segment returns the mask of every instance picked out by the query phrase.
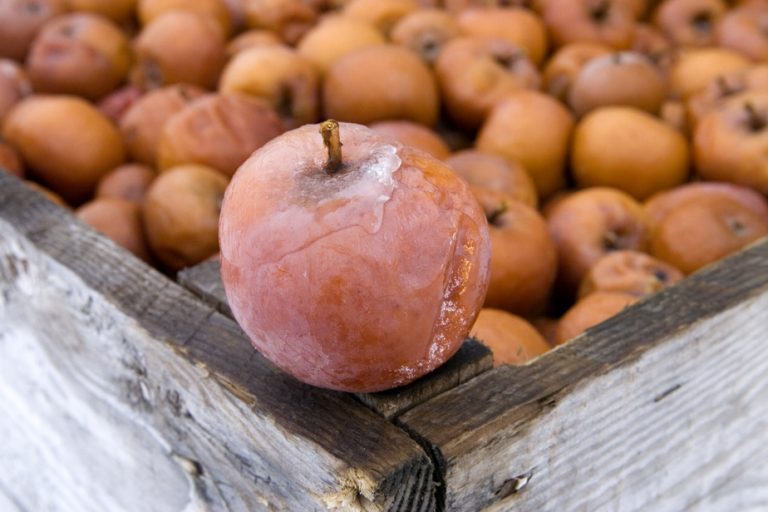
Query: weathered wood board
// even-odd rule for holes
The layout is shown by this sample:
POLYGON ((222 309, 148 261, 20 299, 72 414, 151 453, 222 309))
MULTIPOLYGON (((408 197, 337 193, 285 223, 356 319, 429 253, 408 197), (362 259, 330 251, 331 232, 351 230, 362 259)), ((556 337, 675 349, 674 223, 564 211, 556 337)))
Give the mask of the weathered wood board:
MULTIPOLYGON (((391 390, 375 393, 361 393, 355 395, 360 401, 385 417, 391 419, 413 407, 474 377, 490 369, 493 365, 492 354, 486 346, 473 339, 469 338, 452 358, 434 372, 408 385, 391 390)), ((195 293, 205 302, 232 318, 232 313, 229 307, 220 274, 220 265, 218 261, 211 260, 181 271, 178 276, 178 281, 195 293)))
POLYGON ((271 366, 254 351, 234 322, 198 300, 194 295, 127 254, 12 177, 0 172, 0 437, 0 502, 22 510, 70 511, 141 510, 435 510, 433 467, 425 452, 409 436, 349 396, 302 385, 271 366))
POLYGON ((525 366, 496 368, 399 416, 397 422, 430 447, 445 479, 443 500, 447 510, 592 511, 768 510, 768 239, 635 306, 525 366))

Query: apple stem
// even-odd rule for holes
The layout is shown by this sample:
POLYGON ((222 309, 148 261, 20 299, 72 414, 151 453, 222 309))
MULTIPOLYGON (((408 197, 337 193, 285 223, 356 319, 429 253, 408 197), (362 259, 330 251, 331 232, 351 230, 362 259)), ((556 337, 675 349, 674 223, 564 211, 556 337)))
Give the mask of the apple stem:
POLYGON ((342 161, 342 152, 341 150, 342 144, 340 140, 339 125, 338 121, 333 119, 329 119, 321 123, 319 130, 323 138, 323 142, 328 152, 328 159, 324 168, 328 174, 333 174, 340 169, 342 161))
POLYGON ((495 224, 498 220, 508 209, 508 205, 506 201, 502 201, 498 207, 489 214, 487 216, 487 220, 489 224, 495 224))

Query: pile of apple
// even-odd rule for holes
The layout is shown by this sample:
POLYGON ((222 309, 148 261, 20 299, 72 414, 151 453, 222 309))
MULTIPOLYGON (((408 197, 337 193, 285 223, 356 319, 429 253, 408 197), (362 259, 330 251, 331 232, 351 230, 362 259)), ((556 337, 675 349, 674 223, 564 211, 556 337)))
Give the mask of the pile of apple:
POLYGON ((487 219, 492 246, 489 288, 473 333, 493 348, 495 363, 521 363, 569 339, 629 305, 768 234, 768 0, 498 0, 7 0, 0 2, 0 166, 37 187, 135 255, 169 274, 217 255, 219 215, 227 183, 251 154, 283 133, 327 118, 366 125, 382 136, 430 153, 468 182, 487 219))

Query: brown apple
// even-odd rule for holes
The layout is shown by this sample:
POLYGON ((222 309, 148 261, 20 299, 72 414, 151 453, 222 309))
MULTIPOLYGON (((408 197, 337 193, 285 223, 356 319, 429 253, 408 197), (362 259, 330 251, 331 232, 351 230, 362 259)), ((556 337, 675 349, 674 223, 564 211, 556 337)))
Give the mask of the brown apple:
POLYGON ((617 0, 546 0, 542 5, 541 16, 548 31, 552 44, 556 47, 575 42, 594 42, 606 44, 618 50, 628 49, 631 45, 633 40, 635 24, 634 13, 628 3, 617 0))
POLYGON ((653 294, 683 279, 684 275, 679 269, 646 253, 630 250, 620 250, 606 254, 592 266, 582 280, 578 292, 578 298, 597 292, 610 292, 627 293, 638 297, 642 297, 653 294))
POLYGON ((22 179, 26 176, 26 171, 22 161, 17 151, 9 144, 0 138, 0 169, 22 179))
POLYGON ((0 126, 2 125, 2 121, 11 108, 22 99, 32 93, 32 86, 26 74, 20 65, 14 61, 9 59, 0 59, 0 126))
POLYGON ((168 170, 155 179, 147 192, 142 209, 143 221, 148 243, 152 253, 166 269, 174 271, 199 263, 213 255, 219 250, 218 239, 218 228, 219 214, 228 182, 228 178, 216 170, 200 165, 181 165, 168 170))
POLYGON ((114 123, 118 125, 126 111, 145 93, 137 87, 131 84, 127 84, 122 87, 113 90, 99 100, 96 104, 97 108, 114 123))
POLYGON ((764 4, 759 7, 753 6, 737 7, 727 12, 715 29, 717 45, 734 50, 756 61, 766 61, 768 57, 768 4, 764 4))
POLYGON ((715 28, 725 14, 728 8, 727 4, 721 0, 663 0, 654 10, 652 19, 654 24, 678 47, 702 47, 715 46, 715 28))
POLYGON ((548 48, 547 30, 540 17, 528 9, 511 7, 469 8, 457 14, 456 19, 460 28, 466 35, 503 39, 523 49, 527 57, 537 66, 541 64, 547 54, 548 48))
POLYGON ((727 99, 721 108, 712 111, 702 117, 695 129, 693 140, 693 149, 696 171, 704 180, 723 181, 730 182, 750 187, 763 194, 768 194, 768 91, 749 91, 734 95, 727 99))
POLYGON ((484 193, 483 189, 474 188, 473 192, 486 213, 491 239, 491 276, 484 307, 498 308, 523 316, 531 316, 542 313, 546 307, 557 272, 557 249, 548 231, 547 224, 543 217, 534 209, 518 201, 498 202, 495 193, 484 193))
POLYGON ((131 74, 131 81, 142 89, 152 89, 178 83, 186 83, 213 90, 224 64, 226 57, 224 36, 215 22, 199 14, 181 10, 174 10, 163 14, 153 20, 141 30, 134 43, 136 62, 131 74))
POLYGON ((537 91, 521 90, 511 93, 491 110, 477 137, 475 147, 480 150, 500 155, 519 163, 527 170, 534 182, 540 199, 546 198, 565 186, 565 164, 574 122, 572 115, 560 102, 548 95, 537 91))
POLYGON ((341 11, 343 15, 362 20, 370 23, 379 29, 382 34, 388 36, 392 28, 400 19, 419 8, 419 4, 414 0, 348 0, 341 11))
POLYGON ((538 198, 535 185, 531 177, 521 164, 498 155, 474 149, 466 149, 454 153, 443 160, 472 186, 500 192, 533 208, 538 206, 538 198))
POLYGON ((225 94, 237 92, 263 99, 269 103, 280 116, 286 128, 293 128, 316 121, 319 111, 319 80, 318 73, 312 63, 303 57, 292 48, 281 45, 271 45, 244 50, 233 57, 225 67, 219 80, 219 92, 225 94))
POLYGON ((543 89, 551 95, 564 102, 567 100, 568 93, 575 78, 586 63, 594 58, 611 53, 613 49, 609 46, 601 43, 581 42, 567 44, 559 48, 546 62, 542 73, 544 84, 543 89))
POLYGON ((137 7, 137 0, 65 0, 66 2, 68 11, 79 12, 91 12, 105 17, 122 26, 130 24, 135 16, 137 7))
POLYGON ((156 173, 154 169, 146 165, 133 163, 127 163, 112 170, 101 178, 97 185, 95 192, 95 197, 117 197, 138 204, 142 204, 147 191, 152 182, 156 178, 156 173))
POLYGON ((505 40, 473 36, 453 38, 445 44, 434 65, 434 69, 444 106, 453 123, 468 129, 476 129, 483 123, 491 109, 510 92, 525 88, 538 89, 541 82, 540 75, 534 63, 526 57, 525 52, 522 48, 505 40))
POLYGON ((314 64, 321 74, 325 73, 337 59, 359 48, 386 43, 386 39, 377 28, 367 21, 339 15, 329 15, 322 18, 320 22, 307 31, 297 44, 296 51, 303 57, 314 64))
POLYGON ((523 364, 550 350, 550 345, 529 321, 519 316, 506 311, 492 308, 482 308, 469 334, 491 349, 493 356, 493 363, 494 367, 506 364, 523 364))
POLYGON ((574 179, 578 187, 612 187, 628 194, 638 200, 642 200, 657 192, 679 185, 687 180, 689 173, 689 153, 687 140, 681 133, 656 117, 634 107, 601 107, 586 116, 576 125, 571 148, 571 168, 574 179))
POLYGON ((137 12, 139 20, 142 26, 148 25, 155 19, 166 13, 176 10, 181 10, 196 13, 215 22, 219 27, 226 38, 232 31, 232 21, 228 7, 223 0, 138 0, 138 8, 137 12))
POLYGON ((675 266, 686 274, 692 273, 740 250, 759 239, 768 236, 768 217, 759 215, 752 209, 745 206, 742 201, 722 195, 708 197, 704 200, 691 199, 678 203, 658 222, 653 231, 650 247, 650 251, 652 255, 675 266))
POLYGON ((408 48, 420 55, 423 60, 429 64, 434 63, 446 42, 462 34, 462 30, 454 17, 443 10, 435 8, 423 8, 411 12, 401 18, 392 28, 389 34, 390 40, 394 43, 408 48))
POLYGON ((439 94, 435 79, 431 71, 420 57, 409 49, 392 44, 384 44, 361 48, 347 54, 337 60, 325 74, 322 88, 322 97, 324 116, 338 120, 364 124, 390 119, 404 119, 411 120, 434 127, 439 113, 439 94))
POLYGON ((369 128, 380 135, 391 138, 411 147, 425 151, 437 159, 444 160, 450 155, 450 149, 444 140, 433 130, 423 125, 413 121, 401 120, 387 120, 385 121, 378 121, 370 124, 369 128))
POLYGON ((274 33, 265 29, 253 29, 241 33, 228 41, 226 47, 226 52, 228 61, 236 54, 246 49, 257 47, 279 45, 284 45, 283 41, 274 33))
POLYGON ((588 329, 597 325, 614 316, 638 300, 636 296, 627 293, 609 292, 595 292, 584 297, 567 310, 558 322, 555 335, 555 344, 560 345, 574 338, 588 329))
POLYGON ((172 115, 181 110, 189 103, 195 99, 205 94, 204 90, 196 86, 181 84, 176 84, 163 87, 146 93, 129 107, 119 122, 119 127, 129 156, 136 162, 151 166, 155 165, 157 161, 157 146, 165 123, 172 115))
POLYGON ((146 242, 140 206, 133 202, 117 197, 100 197, 87 202, 75 210, 75 216, 80 220, 145 262, 150 262, 151 258, 146 242))
POLYGON ((652 231, 667 214, 678 205, 689 200, 707 202, 710 198, 724 197, 738 202, 758 217, 768 218, 768 201, 763 195, 751 188, 727 182, 701 181, 688 183, 653 195, 644 202, 644 206, 652 231))
POLYGON ((98 14, 84 13, 73 13, 56 17, 44 25, 32 44, 26 63, 26 70, 36 92, 47 93, 74 94, 91 100, 97 100, 112 91, 125 81, 131 66, 132 58, 130 42, 122 30, 112 21, 98 14))
POLYGON ((649 233, 647 217, 641 204, 627 194, 612 188, 594 187, 573 192, 559 200, 547 213, 547 220, 551 236, 558 250, 559 271, 557 277, 561 291, 567 295, 575 294, 582 280, 591 267, 601 258, 609 252, 628 249, 632 250, 645 251, 649 242, 649 233))
POLYGON ((40 28, 49 20, 66 11, 66 0, 6 0, 0 3, 0 58, 7 58, 21 62, 25 60, 29 49, 40 28))
POLYGON ((631 50, 645 55, 658 69, 662 73, 665 78, 673 61, 675 48, 672 42, 655 26, 648 23, 638 23, 636 26, 631 50))
POLYGON ((278 34, 283 41, 290 45, 296 44, 306 32, 316 24, 318 13, 306 0, 242 0, 245 16, 245 25, 250 29, 266 29, 278 34))
POLYGON ((596 57, 587 62, 576 76, 568 92, 568 103, 578 118, 597 108, 605 106, 628 106, 637 108, 657 115, 666 96, 666 85, 658 70, 651 61, 642 54, 635 52, 617 52, 596 57))
POLYGON ((706 87, 710 82, 720 76, 740 70, 744 70, 752 66, 752 62, 746 57, 739 53, 728 49, 716 47, 684 49, 677 53, 669 73, 669 92, 672 97, 685 100, 692 95, 706 87))
POLYGON ((233 175, 237 169, 256 149, 283 132, 284 128, 277 114, 267 101, 260 98, 238 93, 211 94, 195 99, 167 120, 162 130, 157 149, 157 168, 161 171, 184 164, 201 164, 217 170, 228 177, 233 175))
POLYGON ((100 178, 124 161, 125 152, 120 133, 110 120, 84 99, 72 96, 59 96, 31 95, 15 105, 5 118, 2 136, 16 148, 32 173, 74 206, 91 197, 100 178))
POLYGON ((748 68, 717 76, 703 88, 689 97, 685 104, 686 108, 687 119, 691 127, 695 127, 703 116, 707 113, 722 106, 727 99, 737 94, 751 90, 768 89, 768 64, 758 64, 748 68))

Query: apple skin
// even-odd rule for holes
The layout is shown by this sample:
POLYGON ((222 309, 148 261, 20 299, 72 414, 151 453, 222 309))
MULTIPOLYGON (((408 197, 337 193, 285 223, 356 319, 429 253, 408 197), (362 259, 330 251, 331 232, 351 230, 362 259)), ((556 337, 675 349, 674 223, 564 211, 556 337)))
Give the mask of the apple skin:
POLYGON ((768 196, 768 116, 768 92, 764 91, 748 91, 734 95, 727 99, 721 107, 704 115, 697 125, 693 135, 693 151, 696 170, 699 176, 705 180, 730 182, 749 187, 768 196))
POLYGON ((485 215, 466 184, 449 167, 425 153, 382 138, 364 126, 340 122, 340 136, 343 147, 342 169, 330 175, 324 170, 326 152, 316 124, 289 131, 260 148, 239 168, 226 192, 221 211, 219 235, 223 284, 235 318, 262 355, 304 383, 343 391, 372 392, 403 385, 435 369, 456 352, 468 334, 481 307, 489 282, 490 240, 485 215))

